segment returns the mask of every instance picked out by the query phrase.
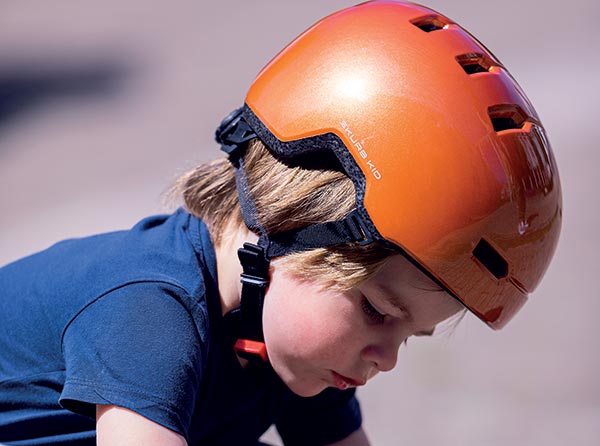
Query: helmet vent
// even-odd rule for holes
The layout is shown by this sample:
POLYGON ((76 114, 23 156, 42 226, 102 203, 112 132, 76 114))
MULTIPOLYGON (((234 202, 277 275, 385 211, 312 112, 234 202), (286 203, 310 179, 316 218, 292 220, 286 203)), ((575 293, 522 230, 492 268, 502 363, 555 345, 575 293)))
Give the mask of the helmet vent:
POLYGON ((504 258, 499 254, 497 250, 493 247, 485 240, 481 239, 473 251, 473 255, 477 261, 489 271, 492 275, 498 279, 505 278, 508 274, 508 264, 504 258))
POLYGON ((460 55, 456 57, 457 62, 461 65, 465 72, 470 75, 489 71, 491 67, 495 65, 491 58, 484 54, 480 53, 465 53, 467 54, 460 55))
POLYGON ((517 104, 500 104, 488 108, 488 114, 491 120, 493 127, 496 132, 513 129, 522 129, 528 118, 524 111, 517 104))
POLYGON ((436 15, 430 15, 418 18, 411 21, 411 23, 422 30, 426 32, 430 32, 439 30, 444 29, 448 25, 450 21, 446 18, 442 16, 436 15))

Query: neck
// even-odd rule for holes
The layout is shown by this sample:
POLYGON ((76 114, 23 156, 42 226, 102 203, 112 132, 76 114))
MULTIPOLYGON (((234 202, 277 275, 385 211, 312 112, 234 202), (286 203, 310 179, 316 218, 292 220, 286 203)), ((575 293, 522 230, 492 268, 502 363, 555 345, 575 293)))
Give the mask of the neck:
POLYGON ((244 226, 238 227, 234 225, 229 225, 225 230, 220 243, 215 248, 217 268, 218 284, 221 303, 222 313, 224 315, 240 306, 241 286, 240 277, 242 270, 237 254, 237 250, 242 247, 245 242, 256 243, 259 237, 250 231, 244 226))

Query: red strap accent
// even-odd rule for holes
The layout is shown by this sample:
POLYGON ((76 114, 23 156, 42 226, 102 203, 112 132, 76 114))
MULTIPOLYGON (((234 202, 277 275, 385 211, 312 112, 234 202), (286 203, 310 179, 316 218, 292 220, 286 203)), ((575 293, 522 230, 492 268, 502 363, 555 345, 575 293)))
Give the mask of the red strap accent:
POLYGON ((260 357, 263 361, 267 361, 268 357, 267 353, 266 346, 263 342, 254 341, 245 339, 238 339, 235 343, 234 350, 243 357, 247 355, 256 355, 260 357))

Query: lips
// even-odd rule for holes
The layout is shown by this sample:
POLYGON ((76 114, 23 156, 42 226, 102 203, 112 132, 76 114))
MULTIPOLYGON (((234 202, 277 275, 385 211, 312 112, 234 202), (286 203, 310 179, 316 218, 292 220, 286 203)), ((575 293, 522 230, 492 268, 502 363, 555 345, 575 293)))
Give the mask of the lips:
POLYGON ((332 370, 333 385, 337 388, 341 390, 345 390, 351 387, 356 387, 364 385, 367 382, 364 379, 358 380, 347 377, 336 372, 332 370))

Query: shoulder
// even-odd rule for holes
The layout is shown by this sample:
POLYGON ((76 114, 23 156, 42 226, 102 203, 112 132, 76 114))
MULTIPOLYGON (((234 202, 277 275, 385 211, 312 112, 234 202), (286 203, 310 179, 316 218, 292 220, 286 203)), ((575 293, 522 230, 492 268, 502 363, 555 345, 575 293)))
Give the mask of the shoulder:
POLYGON ((208 333, 208 323, 206 296, 192 296, 183 288, 168 281, 154 281, 146 280, 122 284, 97 297, 81 309, 67 324, 63 332, 63 343, 73 338, 81 337, 98 342, 102 340, 120 342, 127 340, 126 349, 134 349, 140 342, 147 346, 149 341, 162 342, 176 336, 184 346, 183 341, 188 339, 190 343, 203 344, 208 333))
POLYGON ((187 430, 193 412, 194 402, 205 372, 208 338, 208 323, 205 311, 197 305, 179 288, 167 283, 153 282, 138 282, 121 287, 97 299, 78 314, 65 330, 62 343, 66 372, 65 384, 60 399, 61 405, 75 412, 92 415, 96 405, 113 405, 129 409, 176 432, 183 433, 187 430))

